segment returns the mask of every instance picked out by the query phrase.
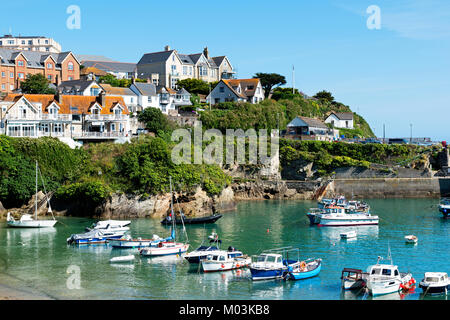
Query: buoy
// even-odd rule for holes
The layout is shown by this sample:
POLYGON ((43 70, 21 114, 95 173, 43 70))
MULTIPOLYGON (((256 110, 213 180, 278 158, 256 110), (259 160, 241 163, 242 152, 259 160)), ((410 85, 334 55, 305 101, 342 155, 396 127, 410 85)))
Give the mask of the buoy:
POLYGON ((270 231, 268 227, 267 232, 268 234, 270 231))

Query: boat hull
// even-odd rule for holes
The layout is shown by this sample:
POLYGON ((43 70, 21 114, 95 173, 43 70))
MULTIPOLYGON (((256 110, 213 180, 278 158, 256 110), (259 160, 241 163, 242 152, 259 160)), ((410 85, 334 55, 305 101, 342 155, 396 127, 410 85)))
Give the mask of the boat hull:
POLYGON ((7 223, 8 227, 15 228, 49 228, 54 227, 54 225, 58 222, 55 220, 34 220, 30 221, 8 221, 7 223))
POLYGON ((109 244, 114 248, 130 249, 137 248, 141 248, 148 247, 152 245, 153 240, 138 240, 134 241, 130 240, 113 239, 109 241, 109 244))
POLYGON ((283 277, 284 273, 286 270, 286 268, 270 269, 264 269, 254 268, 250 267, 251 276, 252 280, 266 280, 279 279, 283 277))
POLYGON ((402 286, 412 279, 412 275, 409 274, 404 277, 400 279, 394 278, 396 279, 388 279, 374 280, 370 279, 367 283, 367 288, 369 289, 369 293, 373 296, 385 295, 391 293, 398 292, 402 290, 402 286))
POLYGON ((120 236, 102 237, 97 237, 85 239, 76 239, 72 240, 71 244, 81 245, 96 244, 105 244, 114 239, 118 239, 123 235, 118 235, 120 236))
POLYGON ((189 244, 175 244, 174 246, 170 246, 164 245, 161 247, 150 247, 142 250, 140 254, 143 256, 148 257, 164 256, 171 255, 181 254, 187 252, 188 248, 189 248, 189 244))
POLYGON ((423 293, 429 295, 433 295, 448 294, 449 291, 450 293, 450 283, 449 285, 445 285, 435 286, 421 282, 420 281, 419 286, 423 291, 423 293))
POLYGON ((320 261, 315 269, 302 272, 289 272, 289 279, 292 280, 299 280, 311 278, 316 276, 320 273, 322 265, 320 261))
POLYGON ((450 216, 450 207, 442 206, 441 207, 440 205, 439 210, 443 215, 444 218, 449 218, 450 216))
POLYGON ((227 271, 242 268, 248 267, 249 266, 251 262, 251 258, 244 258, 240 259, 235 259, 232 261, 223 262, 211 261, 203 261, 201 262, 202 268, 204 272, 212 272, 227 271))
MULTIPOLYGON (((218 215, 214 215, 206 217, 192 218, 184 218, 183 221, 180 219, 176 219, 176 224, 197 224, 214 223, 223 216, 219 213, 218 215)), ((161 222, 161 224, 167 225, 171 225, 172 221, 166 218, 165 217, 161 222)))
POLYGON ((347 218, 325 218, 321 217, 319 222, 318 225, 320 227, 331 227, 352 226, 359 226, 374 225, 378 225, 380 219, 376 218, 359 218, 361 219, 355 218, 351 219, 347 218))

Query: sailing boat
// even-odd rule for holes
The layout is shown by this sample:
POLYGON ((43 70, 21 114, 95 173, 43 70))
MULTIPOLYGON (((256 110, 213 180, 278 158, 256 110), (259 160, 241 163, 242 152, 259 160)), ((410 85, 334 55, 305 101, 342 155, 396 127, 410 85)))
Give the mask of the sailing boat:
POLYGON ((16 220, 12 217, 10 212, 8 212, 7 217, 7 224, 9 227, 20 228, 46 228, 53 227, 57 222, 54 217, 51 209, 49 200, 46 193, 45 186, 41 172, 41 179, 44 187, 44 191, 46 195, 48 206, 48 212, 52 214, 53 220, 47 220, 43 219, 39 221, 37 217, 38 205, 37 195, 38 191, 38 170, 40 173, 37 160, 36 162, 36 167, 35 190, 35 209, 34 218, 29 214, 25 214, 21 216, 20 220, 16 220))
MULTIPOLYGON (((172 227, 171 236, 170 238, 174 241, 164 241, 160 242, 155 245, 150 246, 140 250, 140 255, 148 257, 162 256, 180 254, 187 252, 189 245, 188 243, 182 243, 176 242, 176 234, 175 229, 176 223, 176 219, 172 219, 172 227)), ((174 207, 173 202, 173 194, 172 190, 171 177, 169 177, 170 181, 171 206, 171 216, 175 218, 173 207, 174 207)), ((186 239, 187 236, 183 220, 183 214, 180 214, 183 225, 183 229, 185 233, 186 239)))

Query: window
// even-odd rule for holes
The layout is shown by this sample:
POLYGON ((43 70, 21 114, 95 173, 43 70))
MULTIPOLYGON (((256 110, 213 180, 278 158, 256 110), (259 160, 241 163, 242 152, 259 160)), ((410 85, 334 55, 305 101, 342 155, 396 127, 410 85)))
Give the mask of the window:
POLYGON ((47 40, 45 40, 45 44, 48 44, 50 42, 47 40))
POLYGON ((19 71, 18 76, 19 79, 24 79, 24 73, 20 73, 19 71))
POLYGON ((91 96, 96 96, 98 95, 100 91, 99 88, 91 88, 91 96))
POLYGON ((391 274, 391 270, 389 269, 383 269, 382 271, 382 275, 385 275, 390 276, 391 274))
POLYGON ((25 40, 22 40, 21 43, 22 44, 24 45, 26 43, 25 40))
POLYGON ((32 40, 28 40, 28 44, 31 45, 32 45, 32 40))
POLYGON ((187 75, 188 73, 188 67, 187 66, 183 66, 183 75, 187 75))
POLYGON ((7 43, 11 45, 15 44, 14 43, 14 40, 8 40, 7 43))
POLYGON ((1 86, 2 90, 3 90, 7 89, 5 88, 5 84, 2 84, 1 86))
POLYGON ((14 78, 14 73, 12 72, 10 72, 10 78, 14 78))
POLYGON ((111 131, 116 131, 116 126, 113 122, 111 125, 111 131))
POLYGON ((52 79, 52 75, 48 75, 47 78, 47 79, 51 81, 52 79))
POLYGON ((6 73, 5 72, 1 72, 1 75, 3 78, 6 77, 6 73))
POLYGON ((59 133, 63 132, 62 128, 62 124, 60 123, 55 123, 53 126, 53 132, 58 133, 59 133))
POLYGON ((69 76, 68 79, 69 81, 73 80, 73 77, 69 76))
POLYGON ((220 93, 224 93, 224 87, 220 87, 219 90, 220 93))
POLYGON ((14 89, 14 85, 12 84, 10 84, 10 91, 13 91, 14 89))
POLYGON ((20 107, 19 110, 19 116, 22 118, 26 118, 27 112, 26 107, 20 107))
POLYGON ((371 274, 373 275, 376 274, 374 275, 379 275, 381 270, 382 269, 376 268, 372 269, 372 270, 371 274))
POLYGON ((19 60, 17 64, 19 65, 17 66, 23 67, 24 65, 24 61, 23 60, 19 60))
POLYGON ((73 62, 69 62, 68 65, 68 69, 69 71, 73 71, 74 70, 74 66, 73 62))
POLYGON ((52 69, 53 68, 53 64, 51 63, 47 63, 47 69, 52 69))
POLYGON ((152 97, 150 96, 148 96, 147 101, 149 103, 153 102, 152 101, 152 97))
POLYGON ((46 51, 49 52, 50 50, 50 48, 48 47, 46 47, 46 51))
POLYGON ((171 73, 172 75, 176 75, 176 65, 172 65, 171 68, 171 73))
POLYGON ((220 98, 215 98, 215 102, 213 103, 217 104, 220 103, 220 98))
POLYGON ((161 110, 164 114, 166 111, 166 105, 162 105, 161 108, 161 110))

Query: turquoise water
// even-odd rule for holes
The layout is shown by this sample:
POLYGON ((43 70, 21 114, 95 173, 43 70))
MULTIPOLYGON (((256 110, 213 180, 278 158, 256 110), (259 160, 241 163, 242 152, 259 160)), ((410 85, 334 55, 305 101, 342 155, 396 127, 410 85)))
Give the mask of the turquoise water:
MULTIPOLYGON (((358 239, 343 241, 339 235, 346 228, 320 228, 310 225, 305 213, 309 208, 317 205, 311 201, 274 201, 240 202, 235 212, 227 213, 213 225, 186 225, 191 251, 207 240, 207 236, 213 231, 218 233, 223 242, 223 249, 231 245, 250 255, 255 255, 266 249, 289 246, 298 247, 302 258, 318 257, 323 259, 322 271, 318 277, 300 281, 274 281, 252 282, 249 278, 249 270, 242 270, 207 274, 199 273, 196 265, 191 265, 181 257, 137 258, 134 263, 110 264, 109 259, 114 256, 136 254, 137 250, 113 249, 106 245, 77 247, 66 245, 66 238, 73 233, 79 233, 92 223, 91 219, 61 217, 54 231, 15 229, 6 228, 4 221, 0 225, 0 271, 21 279, 25 285, 39 289, 56 298, 69 299, 250 299, 285 299, 308 300, 371 299, 364 295, 340 291, 340 273, 344 267, 367 269, 368 265, 376 263, 378 255, 386 257, 389 244, 394 262, 402 272, 410 271, 418 283, 426 271, 441 271, 450 273, 450 253, 447 247, 450 233, 450 220, 443 219, 437 209, 437 199, 369 199, 373 214, 380 215, 380 226, 357 227, 358 239), (72 289, 70 267, 79 269, 80 289, 72 289), (406 244, 403 237, 409 234, 418 235, 419 241, 417 245, 406 244)), ((158 219, 132 219, 131 230, 132 237, 150 238, 154 234, 164 237, 169 235, 170 229, 161 225, 158 219)), ((407 295, 391 294, 379 299, 424 299, 418 287, 415 292, 407 295)), ((431 299, 446 299, 442 296, 431 299)))

